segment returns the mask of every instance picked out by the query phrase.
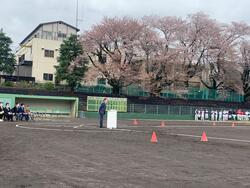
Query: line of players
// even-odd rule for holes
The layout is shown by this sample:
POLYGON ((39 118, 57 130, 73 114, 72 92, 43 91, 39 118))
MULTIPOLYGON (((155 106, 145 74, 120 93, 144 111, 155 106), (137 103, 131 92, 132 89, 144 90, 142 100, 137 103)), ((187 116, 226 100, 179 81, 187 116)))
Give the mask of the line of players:
POLYGON ((250 118, 250 112, 248 111, 243 111, 240 109, 236 110, 238 111, 230 110, 211 110, 210 112, 206 109, 196 109, 195 112, 195 119, 196 121, 200 120, 203 121, 207 120, 216 121, 220 121, 237 120, 241 121, 243 120, 248 121, 250 118))

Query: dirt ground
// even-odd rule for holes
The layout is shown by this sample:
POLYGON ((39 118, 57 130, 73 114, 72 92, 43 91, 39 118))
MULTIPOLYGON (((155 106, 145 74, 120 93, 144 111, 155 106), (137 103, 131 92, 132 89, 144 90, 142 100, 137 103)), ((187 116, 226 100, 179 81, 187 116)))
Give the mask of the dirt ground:
POLYGON ((160 127, 160 121, 140 121, 138 126, 133 125, 132 120, 124 121, 118 121, 118 130, 98 129, 97 120, 83 119, 79 120, 62 119, 60 120, 6 123, 0 121, 0 187, 24 188, 28 187, 41 188, 69 188, 73 187, 102 188, 180 188, 211 188, 231 188, 250 187, 250 125, 246 123, 236 123, 235 127, 231 126, 233 122, 220 123, 216 122, 215 126, 210 122, 174 121, 167 121, 164 127, 160 127), (150 142, 152 131, 156 131, 158 143, 154 144, 150 142), (200 136, 204 130, 208 137, 208 142, 200 142, 200 136))

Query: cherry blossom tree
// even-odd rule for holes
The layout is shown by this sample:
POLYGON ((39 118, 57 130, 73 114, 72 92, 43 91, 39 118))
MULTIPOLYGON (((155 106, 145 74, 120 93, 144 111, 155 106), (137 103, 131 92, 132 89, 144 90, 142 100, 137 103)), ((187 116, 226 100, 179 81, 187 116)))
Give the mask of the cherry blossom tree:
POLYGON ((240 76, 241 80, 241 84, 238 85, 240 85, 243 92, 245 101, 246 101, 250 100, 250 42, 248 41, 243 41, 240 48, 239 62, 240 76))
POLYGON ((93 66, 88 70, 91 71, 98 72, 101 77, 105 78, 110 86, 112 86, 114 94, 119 94, 121 88, 139 82, 138 72, 139 72, 141 64, 142 64, 140 51, 138 50, 139 40, 143 27, 141 23, 134 19, 125 17, 123 18, 104 18, 100 24, 94 26, 91 30, 87 32, 82 35, 82 42, 85 47, 87 55, 89 59, 93 66))
POLYGON ((211 39, 211 43, 208 50, 204 60, 205 61, 209 79, 205 81, 201 76, 201 81, 207 88, 212 89, 224 89, 229 88, 227 77, 232 73, 232 70, 237 70, 235 62, 237 62, 239 47, 243 39, 249 35, 249 26, 243 23, 233 23, 230 25, 224 25, 220 26, 219 32, 211 39))
POLYGON ((179 50, 175 48, 175 41, 176 33, 182 22, 179 18, 171 17, 163 17, 165 18, 154 17, 144 17, 143 20, 144 25, 144 29, 140 39, 140 46, 145 55, 143 61, 144 62, 143 67, 141 71, 141 83, 145 89, 149 91, 153 96, 159 96, 161 92, 176 81, 180 75, 176 69, 179 66, 178 57, 179 50))

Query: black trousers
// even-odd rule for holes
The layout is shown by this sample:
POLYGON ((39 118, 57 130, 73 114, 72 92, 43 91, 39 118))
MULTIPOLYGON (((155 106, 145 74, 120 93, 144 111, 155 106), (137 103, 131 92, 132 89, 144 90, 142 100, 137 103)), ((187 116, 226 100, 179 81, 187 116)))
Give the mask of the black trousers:
POLYGON ((0 114, 0 119, 3 119, 4 115, 5 114, 0 114))
POLYGON ((99 113, 100 127, 101 128, 103 128, 103 124, 104 116, 106 114, 99 113))
POLYGON ((5 118, 9 121, 13 121, 13 114, 10 114, 6 113, 5 116, 5 118))

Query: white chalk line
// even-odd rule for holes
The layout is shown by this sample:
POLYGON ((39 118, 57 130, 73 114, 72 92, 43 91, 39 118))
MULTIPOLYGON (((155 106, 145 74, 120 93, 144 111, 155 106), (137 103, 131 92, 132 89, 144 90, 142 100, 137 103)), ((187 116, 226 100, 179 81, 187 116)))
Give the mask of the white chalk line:
POLYGON ((72 130, 68 129, 63 129, 47 128, 31 127, 26 127, 22 125, 16 125, 17 128, 19 128, 33 130, 39 130, 50 131, 67 132, 96 132, 94 133, 99 132, 105 132, 116 131, 133 132, 146 132, 144 131, 133 130, 125 129, 108 129, 104 128, 95 130, 90 130, 76 129, 76 128, 72 130))
MULTIPOLYGON (((232 141, 237 142, 250 143, 250 140, 235 139, 229 138, 212 137, 208 136, 207 138, 209 139, 207 140, 211 139, 215 140, 219 140, 232 141)), ((197 135, 183 134, 169 133, 169 135, 176 136, 188 137, 197 138, 201 138, 201 134, 200 136, 197 135)))
POLYGON ((75 128, 73 129, 79 128, 84 126, 84 124, 81 124, 77 126, 72 127, 75 128))

